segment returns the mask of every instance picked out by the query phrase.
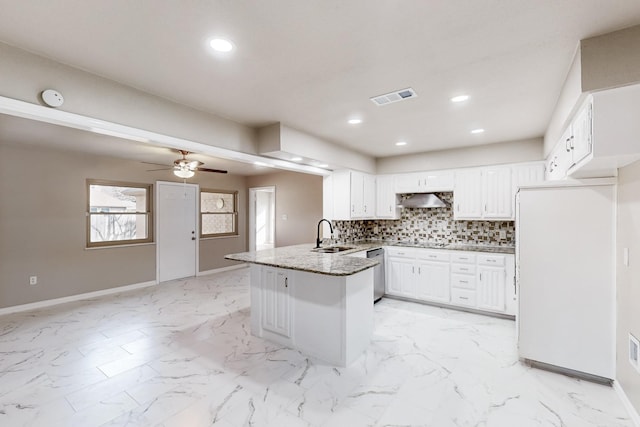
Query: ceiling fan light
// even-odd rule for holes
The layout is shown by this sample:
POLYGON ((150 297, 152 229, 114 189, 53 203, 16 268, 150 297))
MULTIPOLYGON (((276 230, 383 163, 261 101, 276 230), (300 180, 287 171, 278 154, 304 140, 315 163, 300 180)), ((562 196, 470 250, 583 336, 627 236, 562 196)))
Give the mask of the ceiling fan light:
POLYGON ((177 169, 173 171, 174 175, 184 179, 193 177, 195 175, 194 171, 187 169, 183 169, 177 169))

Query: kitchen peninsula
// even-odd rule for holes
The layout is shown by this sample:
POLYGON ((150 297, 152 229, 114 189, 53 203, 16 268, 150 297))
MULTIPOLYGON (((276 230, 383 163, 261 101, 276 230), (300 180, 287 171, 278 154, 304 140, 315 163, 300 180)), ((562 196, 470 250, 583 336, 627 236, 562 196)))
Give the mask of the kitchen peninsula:
POLYGON ((346 366, 359 357, 369 344, 373 331, 373 267, 377 265, 377 261, 348 255, 368 248, 354 247, 342 254, 316 252, 311 243, 259 251, 225 255, 226 259, 250 263, 251 309, 251 332, 255 335, 299 350, 304 353, 338 366, 346 366))

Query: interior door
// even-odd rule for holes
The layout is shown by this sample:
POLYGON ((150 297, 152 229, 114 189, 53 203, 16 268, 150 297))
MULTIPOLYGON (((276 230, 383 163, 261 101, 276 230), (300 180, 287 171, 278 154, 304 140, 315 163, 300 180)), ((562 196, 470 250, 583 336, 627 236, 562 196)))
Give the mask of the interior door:
POLYGON ((156 186, 157 190, 157 221, 157 276, 159 282, 181 278, 195 276, 197 269, 197 247, 198 239, 196 214, 198 186, 193 184, 180 183, 158 182, 156 186))

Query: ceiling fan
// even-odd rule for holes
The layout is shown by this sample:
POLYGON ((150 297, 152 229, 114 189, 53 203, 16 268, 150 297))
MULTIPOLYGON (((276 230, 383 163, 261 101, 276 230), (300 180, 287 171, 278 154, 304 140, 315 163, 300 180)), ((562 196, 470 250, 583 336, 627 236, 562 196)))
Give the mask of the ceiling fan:
POLYGON ((186 155, 192 154, 188 151, 184 150, 177 150, 182 156, 182 158, 178 159, 173 162, 173 166, 150 162, 143 162, 141 163, 165 166, 167 167, 160 169, 153 169, 148 171, 169 170, 173 169, 174 175, 186 179, 194 176, 195 171, 221 173, 226 174, 227 170, 205 168, 201 167, 204 163, 196 160, 190 160, 186 159, 186 155))

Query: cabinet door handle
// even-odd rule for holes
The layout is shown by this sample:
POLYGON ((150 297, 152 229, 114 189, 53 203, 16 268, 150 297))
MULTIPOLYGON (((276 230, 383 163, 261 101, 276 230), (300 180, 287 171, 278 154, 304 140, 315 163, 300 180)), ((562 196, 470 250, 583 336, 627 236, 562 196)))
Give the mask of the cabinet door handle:
POLYGON ((482 274, 481 272, 479 276, 480 280, 481 282, 482 280, 482 274))
POLYGON ((288 278, 285 278, 285 286, 287 289, 288 285, 288 278))
POLYGON ((468 284, 468 281, 462 280, 460 280, 460 283, 463 283, 468 284))
POLYGON ((459 298, 463 300, 467 300, 470 298, 461 296, 459 298))
POLYGON ((468 269, 466 268, 460 268, 461 271, 468 271, 468 269))
POLYGON ((421 267, 419 267, 418 269, 418 273, 420 276, 421 272, 421 267))
POLYGON ((570 139, 570 149, 573 150, 574 148, 574 136, 572 135, 570 139))
POLYGON ((415 274, 415 267, 412 267, 412 274, 415 274))

